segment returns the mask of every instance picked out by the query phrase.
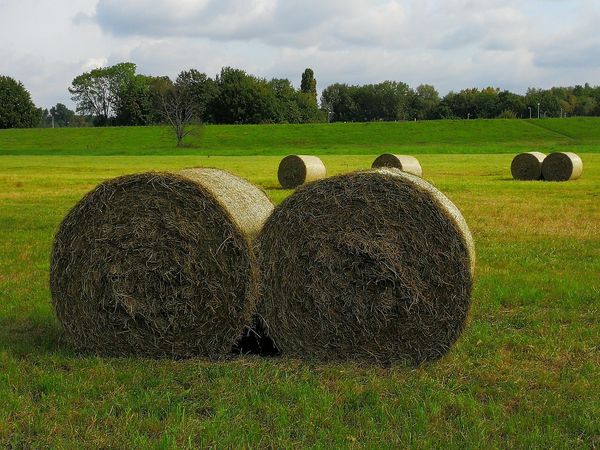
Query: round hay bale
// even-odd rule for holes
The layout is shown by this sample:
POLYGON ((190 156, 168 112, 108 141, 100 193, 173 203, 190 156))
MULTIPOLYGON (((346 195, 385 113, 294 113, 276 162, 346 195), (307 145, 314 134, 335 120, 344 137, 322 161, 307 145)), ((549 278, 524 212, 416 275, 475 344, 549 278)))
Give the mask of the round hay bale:
POLYGON ((415 157, 406 155, 383 154, 376 158, 372 165, 372 168, 389 167, 396 168, 406 172, 411 173, 420 177, 422 176, 422 169, 420 163, 415 157))
POLYGON ((542 174, 544 179, 548 181, 565 181, 578 179, 581 176, 583 168, 583 164, 581 159, 577 154, 569 152, 554 152, 547 156, 544 161, 542 167, 542 174))
POLYGON ((539 180, 542 178, 542 164, 546 156, 545 154, 538 152, 527 152, 516 155, 513 159, 511 165, 511 173, 514 179, 526 181, 539 180))
POLYGON ((462 332, 470 306, 475 257, 471 234, 459 210, 439 191, 419 177, 394 169, 387 168, 332 177, 300 188, 277 207, 265 225, 257 241, 262 294, 258 309, 264 327, 282 354, 326 360, 367 360, 385 364, 397 361, 408 361, 416 364, 443 356, 462 332))
POLYGON ((315 156, 303 155, 289 155, 281 160, 278 169, 278 180, 282 187, 288 189, 292 189, 309 182, 318 180, 326 177, 326 169, 321 159, 315 156))
POLYGON ((87 194, 65 217, 56 235, 51 258, 50 284, 54 309, 68 341, 79 349, 110 355, 132 355, 181 358, 195 356, 217 358, 227 354, 250 321, 255 309, 258 290, 257 264, 251 248, 252 241, 271 212, 273 207, 265 193, 241 178, 217 169, 189 169, 174 173, 145 173, 124 176, 106 181, 87 194))

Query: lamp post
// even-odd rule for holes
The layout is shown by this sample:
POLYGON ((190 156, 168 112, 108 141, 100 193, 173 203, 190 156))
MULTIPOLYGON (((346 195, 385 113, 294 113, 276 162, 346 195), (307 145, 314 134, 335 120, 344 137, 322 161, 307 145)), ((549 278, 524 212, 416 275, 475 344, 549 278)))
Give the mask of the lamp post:
POLYGON ((529 113, 529 118, 532 119, 532 108, 530 107, 528 107, 529 113))
POLYGON ((537 111, 538 119, 540 119, 540 104, 538 101, 537 106, 537 111))

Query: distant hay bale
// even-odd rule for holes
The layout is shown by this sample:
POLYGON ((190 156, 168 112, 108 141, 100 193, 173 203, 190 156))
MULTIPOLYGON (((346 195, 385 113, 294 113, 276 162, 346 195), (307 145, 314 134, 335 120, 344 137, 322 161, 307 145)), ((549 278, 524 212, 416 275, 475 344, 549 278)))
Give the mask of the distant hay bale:
POLYGON ((278 170, 278 179, 281 186, 287 189, 292 189, 309 182, 318 180, 326 177, 326 169, 321 159, 315 156, 303 155, 288 155, 280 162, 278 170))
POLYGON ((282 354, 326 360, 356 359, 387 363, 398 361, 422 362, 436 359, 444 355, 462 332, 470 306, 475 257, 471 234, 459 210, 442 193, 419 177, 395 169, 386 168, 332 177, 300 188, 277 207, 266 223, 257 241, 262 297, 257 309, 265 328, 282 354))
POLYGON ((547 156, 542 165, 542 174, 544 179, 548 181, 561 181, 576 180, 581 176, 583 169, 583 164, 581 159, 577 154, 569 152, 554 152, 547 156))
POLYGON ((372 168, 389 167, 396 168, 401 170, 421 177, 422 175, 422 169, 420 163, 415 157, 407 155, 383 154, 373 161, 372 168))
POLYGON ((216 358, 227 354, 253 316, 258 291, 257 266, 250 244, 273 209, 272 205, 264 192, 238 177, 218 169, 189 169, 174 173, 146 173, 124 176, 106 181, 87 194, 65 217, 55 238, 51 260, 50 283, 54 308, 68 341, 79 349, 110 355, 137 355, 155 357, 177 357, 202 356, 216 358))
POLYGON ((529 181, 536 180, 540 180, 542 177, 542 164, 547 155, 539 152, 526 152, 516 155, 513 159, 511 165, 511 174, 515 180, 529 181))

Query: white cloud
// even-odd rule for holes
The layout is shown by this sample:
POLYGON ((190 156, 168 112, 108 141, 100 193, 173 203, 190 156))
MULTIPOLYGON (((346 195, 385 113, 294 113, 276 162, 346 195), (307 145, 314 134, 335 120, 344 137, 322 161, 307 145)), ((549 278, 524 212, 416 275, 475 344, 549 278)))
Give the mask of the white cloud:
POLYGON ((224 66, 235 66, 264 77, 287 77, 298 85, 301 72, 308 66, 314 69, 321 89, 332 82, 369 83, 390 79, 407 82, 414 86, 421 83, 434 84, 442 93, 467 87, 492 85, 522 92, 529 86, 547 86, 595 82, 600 76, 600 38, 595 29, 600 15, 596 0, 307 0, 301 2, 286 0, 96 0, 12 1, 0 0, 0 72, 22 80, 39 105, 50 106, 58 101, 69 103, 67 88, 75 75, 95 67, 125 61, 135 62, 142 73, 174 76, 183 69, 194 67, 213 76, 224 66))

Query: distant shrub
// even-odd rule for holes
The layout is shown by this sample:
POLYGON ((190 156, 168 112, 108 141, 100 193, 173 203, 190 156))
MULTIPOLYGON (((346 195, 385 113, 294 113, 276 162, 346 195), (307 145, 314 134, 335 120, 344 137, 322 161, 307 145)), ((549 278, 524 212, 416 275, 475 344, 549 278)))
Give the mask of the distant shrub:
POLYGON ((498 117, 498 118, 503 119, 514 119, 518 118, 516 113, 510 110, 505 110, 503 111, 502 111, 498 117))

